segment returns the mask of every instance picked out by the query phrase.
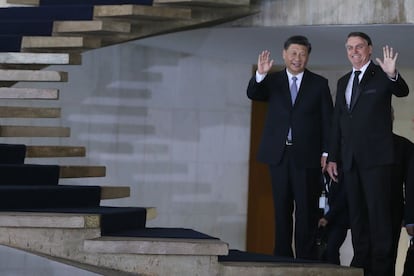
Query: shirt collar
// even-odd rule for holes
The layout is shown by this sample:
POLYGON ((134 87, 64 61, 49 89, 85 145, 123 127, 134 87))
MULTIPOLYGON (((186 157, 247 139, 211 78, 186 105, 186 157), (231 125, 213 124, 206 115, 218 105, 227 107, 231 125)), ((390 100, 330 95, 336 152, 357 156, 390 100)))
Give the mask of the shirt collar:
POLYGON ((352 73, 354 73, 356 71, 361 71, 360 77, 361 76, 362 78, 362 76, 365 72, 368 66, 370 65, 371 61, 368 62, 358 70, 354 68, 353 67, 352 73))
POLYGON ((296 75, 291 74, 286 68, 286 72, 288 76, 289 81, 291 81, 292 77, 295 76, 297 77, 297 81, 300 83, 303 77, 304 73, 305 72, 302 72, 296 75))

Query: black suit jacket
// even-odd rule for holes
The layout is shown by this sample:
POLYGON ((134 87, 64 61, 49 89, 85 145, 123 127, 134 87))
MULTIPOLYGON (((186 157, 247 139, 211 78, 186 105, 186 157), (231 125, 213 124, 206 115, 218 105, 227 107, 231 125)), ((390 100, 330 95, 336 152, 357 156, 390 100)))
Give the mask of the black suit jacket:
POLYGON ((329 129, 333 105, 327 79, 308 70, 305 70, 303 77, 294 106, 292 106, 288 79, 286 69, 275 73, 269 73, 262 82, 257 83, 254 75, 250 80, 247 90, 247 96, 253 100, 268 101, 268 110, 261 142, 258 154, 259 161, 271 164, 278 164, 281 160, 284 152, 287 135, 290 125, 292 129, 293 143, 292 149, 298 167, 320 167, 320 160, 322 152, 327 152, 328 148, 329 129))
POLYGON ((360 83, 355 103, 349 111, 345 98, 345 91, 352 72, 348 73, 338 80, 336 100, 333 119, 332 132, 328 161, 337 162, 340 155, 344 171, 350 169, 354 159, 362 167, 366 167, 389 164, 393 164, 394 156, 391 111, 391 99, 392 95, 400 97, 408 95, 410 90, 400 74, 395 82, 390 80, 380 67, 372 62, 367 68, 360 83))

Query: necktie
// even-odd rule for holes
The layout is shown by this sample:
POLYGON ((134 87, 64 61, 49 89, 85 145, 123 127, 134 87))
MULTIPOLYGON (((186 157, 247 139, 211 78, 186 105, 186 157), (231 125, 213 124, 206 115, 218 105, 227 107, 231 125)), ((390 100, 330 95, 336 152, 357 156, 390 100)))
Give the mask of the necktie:
POLYGON ((349 106, 349 110, 353 106, 355 101, 356 101, 356 95, 359 84, 359 78, 358 78, 361 71, 355 71, 354 73, 354 77, 353 82, 351 96, 351 100, 349 106))
MULTIPOLYGON (((292 79, 292 84, 290 88, 291 95, 292 105, 294 104, 297 96, 298 91, 296 81, 297 81, 297 77, 293 76, 292 79)), ((288 141, 292 141, 291 127, 290 129, 289 127, 288 138, 287 136, 288 141)))
POLYGON ((292 79, 292 84, 290 88, 292 102, 292 106, 295 102, 295 100, 297 96, 298 90, 296 82, 297 81, 297 77, 293 76, 292 79))

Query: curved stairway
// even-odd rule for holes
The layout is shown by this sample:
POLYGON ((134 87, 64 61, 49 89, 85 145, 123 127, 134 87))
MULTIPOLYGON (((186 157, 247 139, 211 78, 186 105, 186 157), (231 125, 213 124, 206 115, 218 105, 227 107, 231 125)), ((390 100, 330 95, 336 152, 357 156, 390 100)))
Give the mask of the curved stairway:
POLYGON ((105 275, 233 275, 349 275, 361 275, 359 270, 279 258, 231 250, 226 243, 218 239, 190 229, 174 228, 148 228, 145 223, 156 216, 156 209, 152 207, 112 207, 102 206, 100 200, 129 197, 129 186, 99 186, 61 185, 58 180, 66 178, 105 177, 106 168, 102 166, 86 166, 31 164, 25 161, 35 158, 61 158, 86 156, 86 148, 82 146, 47 144, 14 144, 14 139, 19 137, 57 139, 70 136, 70 129, 66 127, 45 125, 33 126, 24 122, 34 119, 60 118, 63 106, 59 106, 59 90, 53 87, 53 82, 66 82, 71 79, 66 72, 49 71, 45 68, 51 65, 82 65, 82 52, 123 42, 166 33, 215 25, 255 13, 248 0, 9 0, 9 4, 19 5, 14 7, 0 8, 0 95, 4 106, 0 106, 0 118, 12 119, 17 123, 0 125, 0 172, 3 177, 0 186, 0 243, 105 275), (47 88, 13 87, 17 83, 23 84, 27 82, 45 82, 52 87, 47 88), (8 100, 22 101, 21 106, 7 105, 8 100), (46 101, 57 102, 54 106, 42 105, 46 101), (28 100, 33 104, 25 105, 28 100))

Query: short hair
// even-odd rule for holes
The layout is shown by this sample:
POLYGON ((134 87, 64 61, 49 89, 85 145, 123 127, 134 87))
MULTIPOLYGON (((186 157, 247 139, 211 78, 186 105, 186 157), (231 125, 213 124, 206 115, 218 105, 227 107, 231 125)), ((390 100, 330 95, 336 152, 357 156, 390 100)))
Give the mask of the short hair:
POLYGON ((347 39, 351 37, 359 37, 365 40, 369 44, 367 45, 372 45, 372 43, 371 39, 366 33, 362 32, 352 32, 348 34, 347 39))
POLYGON ((298 44, 307 47, 308 53, 309 55, 312 49, 311 44, 305 36, 297 35, 294 36, 292 36, 287 39, 284 44, 284 49, 287 50, 291 44, 298 44))

